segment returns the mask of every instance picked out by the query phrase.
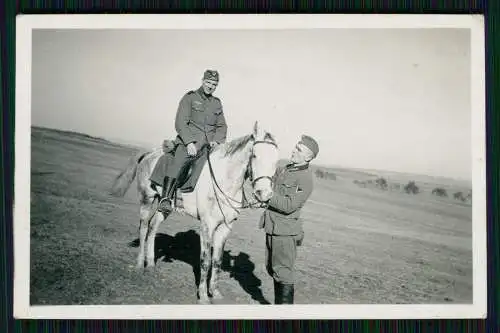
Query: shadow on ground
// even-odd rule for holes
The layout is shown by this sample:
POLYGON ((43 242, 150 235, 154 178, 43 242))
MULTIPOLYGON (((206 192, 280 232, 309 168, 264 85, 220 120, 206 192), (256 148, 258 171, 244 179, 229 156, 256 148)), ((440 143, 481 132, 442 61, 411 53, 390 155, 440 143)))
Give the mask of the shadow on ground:
MULTIPOLYGON (((155 247, 155 261, 163 257, 163 262, 170 262, 177 260, 184 262, 192 266, 197 287, 200 281, 200 242, 198 233, 194 230, 190 230, 185 232, 180 232, 173 236, 162 233, 156 234, 155 247)), ((247 253, 241 252, 236 256, 230 255, 228 251, 224 251, 222 261, 222 270, 228 272, 231 278, 234 278, 240 285, 253 299, 261 304, 271 304, 264 297, 260 287, 262 283, 260 279, 254 274, 255 266, 247 253)), ((139 243, 138 238, 129 244, 133 247, 138 247, 139 243)), ((210 271, 208 278, 210 280, 210 271)))

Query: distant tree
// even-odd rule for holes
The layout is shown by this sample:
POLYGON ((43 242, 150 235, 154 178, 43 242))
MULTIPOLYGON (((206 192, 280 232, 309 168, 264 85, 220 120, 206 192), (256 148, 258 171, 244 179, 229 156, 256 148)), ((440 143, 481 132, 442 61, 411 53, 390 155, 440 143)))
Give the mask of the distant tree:
POLYGON ((386 179, 382 177, 376 179, 375 183, 377 187, 381 188, 383 190, 387 190, 388 184, 386 179))
POLYGON ((435 195, 443 197, 447 197, 448 195, 447 191, 443 188, 439 187, 438 188, 434 188, 432 191, 432 194, 435 195))
POLYGON ((365 181, 355 180, 354 179, 353 183, 356 184, 361 187, 366 187, 366 183, 365 181))
POLYGON ((317 169, 315 172, 316 177, 318 178, 325 179, 336 180, 336 175, 333 173, 326 171, 325 171, 321 169, 317 169))
POLYGON ((328 172, 326 174, 327 179, 334 180, 336 180, 336 175, 334 173, 328 172))
POLYGON ((454 199, 458 200, 465 201, 466 199, 463 194, 463 192, 459 191, 460 192, 455 192, 453 196, 454 198, 454 199))
POLYGON ((320 178, 324 178, 324 173, 321 169, 317 169, 315 172, 316 177, 320 178))
POLYGON ((419 189, 415 182, 416 181, 410 181, 405 185, 404 189, 406 193, 411 194, 415 194, 419 193, 419 189))

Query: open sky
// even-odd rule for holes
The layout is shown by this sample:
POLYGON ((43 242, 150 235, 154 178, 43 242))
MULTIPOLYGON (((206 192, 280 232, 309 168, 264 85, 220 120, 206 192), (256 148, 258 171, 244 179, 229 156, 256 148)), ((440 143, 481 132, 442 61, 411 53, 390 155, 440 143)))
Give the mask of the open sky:
POLYGON ((174 119, 180 98, 188 91, 199 87, 203 71, 208 68, 218 69, 221 81, 215 95, 221 98, 227 122, 229 139, 249 133, 256 119, 278 138, 282 157, 287 157, 301 134, 308 134, 316 138, 320 146, 320 153, 315 163, 351 167, 388 170, 467 179, 471 179, 471 138, 470 37, 468 29, 304 29, 300 30, 42 30, 33 32, 32 59, 32 125, 77 131, 118 141, 158 146, 164 138, 175 138, 174 119))

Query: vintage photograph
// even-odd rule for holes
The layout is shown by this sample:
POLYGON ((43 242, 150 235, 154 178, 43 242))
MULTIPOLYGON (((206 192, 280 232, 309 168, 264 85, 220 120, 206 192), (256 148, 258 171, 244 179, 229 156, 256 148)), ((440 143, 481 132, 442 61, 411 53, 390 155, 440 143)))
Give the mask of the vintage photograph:
POLYGON ((486 316, 486 251, 483 21, 481 16, 381 16, 369 18, 353 15, 266 16, 196 15, 189 16, 93 15, 70 17, 61 15, 45 17, 27 16, 18 18, 16 118, 15 305, 18 317, 83 318, 277 318, 320 318, 479 317, 486 316))

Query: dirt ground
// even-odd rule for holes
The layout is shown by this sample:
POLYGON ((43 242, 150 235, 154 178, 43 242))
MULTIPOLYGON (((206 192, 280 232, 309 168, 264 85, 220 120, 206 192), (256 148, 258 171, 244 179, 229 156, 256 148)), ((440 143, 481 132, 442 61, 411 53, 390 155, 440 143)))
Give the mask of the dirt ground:
MULTIPOLYGON (((198 222, 192 218, 174 214, 160 226, 156 248, 158 260, 156 271, 145 274, 134 269, 137 251, 138 225, 138 205, 135 182, 124 198, 115 198, 108 194, 113 179, 135 153, 131 148, 69 133, 33 128, 32 137, 31 200, 31 256, 30 297, 32 305, 109 304, 196 304, 196 275, 199 255, 198 222)), ((299 248, 297 266, 298 271, 295 302, 303 304, 333 304, 472 303, 472 205, 447 198, 439 198, 425 192, 415 195, 355 186, 348 172, 344 171, 336 180, 315 179, 315 189, 303 212, 305 236, 303 246, 299 248)), ((273 283, 264 268, 264 232, 256 227, 262 210, 246 210, 239 218, 226 245, 220 282, 225 304, 273 304, 273 283)))

